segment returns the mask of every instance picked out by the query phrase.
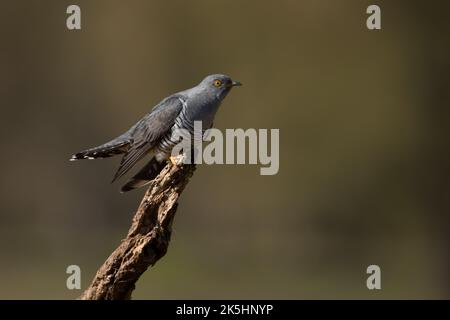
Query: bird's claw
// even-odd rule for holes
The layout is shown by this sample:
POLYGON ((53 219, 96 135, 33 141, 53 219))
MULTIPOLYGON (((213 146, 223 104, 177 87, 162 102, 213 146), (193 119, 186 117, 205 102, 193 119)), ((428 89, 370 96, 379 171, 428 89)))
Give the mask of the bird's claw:
POLYGON ((173 166, 181 166, 183 163, 185 156, 182 154, 177 156, 173 157, 175 156, 170 156, 169 159, 173 166))
POLYGON ((173 166, 176 166, 177 164, 176 159, 175 161, 175 157, 170 156, 169 159, 173 166))

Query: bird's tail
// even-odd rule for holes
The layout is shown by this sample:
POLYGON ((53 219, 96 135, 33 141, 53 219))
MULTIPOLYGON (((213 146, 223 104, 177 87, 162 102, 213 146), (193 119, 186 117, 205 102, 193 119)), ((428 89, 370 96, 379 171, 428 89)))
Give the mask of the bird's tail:
POLYGON ((124 153, 127 151, 130 144, 130 140, 120 137, 102 145, 79 152, 73 155, 70 159, 70 161, 74 161, 84 159, 93 159, 110 157, 115 155, 124 153))
POLYGON ((134 176, 121 188, 121 192, 127 192, 132 190, 138 188, 142 187, 150 183, 158 175, 165 165, 165 161, 161 162, 157 161, 154 156, 138 173, 134 176))

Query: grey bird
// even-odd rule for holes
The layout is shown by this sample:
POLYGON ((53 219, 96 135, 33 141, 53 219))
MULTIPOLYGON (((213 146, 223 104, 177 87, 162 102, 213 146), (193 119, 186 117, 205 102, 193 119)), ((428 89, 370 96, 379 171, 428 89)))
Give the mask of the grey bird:
POLYGON ((157 176, 164 166, 171 153, 172 148, 179 142, 179 138, 173 133, 178 129, 185 129, 194 134, 194 121, 202 121, 202 128, 210 128, 213 124, 214 117, 221 103, 234 86, 241 86, 240 82, 232 80, 229 76, 221 74, 214 74, 206 77, 195 87, 168 96, 158 104, 146 115, 127 131, 113 140, 99 146, 82 151, 73 155, 70 161, 111 157, 120 154, 124 154, 119 167, 112 181, 113 182, 121 177, 126 173, 140 160, 148 154, 152 154, 150 161, 120 189, 123 193, 146 185, 157 176))

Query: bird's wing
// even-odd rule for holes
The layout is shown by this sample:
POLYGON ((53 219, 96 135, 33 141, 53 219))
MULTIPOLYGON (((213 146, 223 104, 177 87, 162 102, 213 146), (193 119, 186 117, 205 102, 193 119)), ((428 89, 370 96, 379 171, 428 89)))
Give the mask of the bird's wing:
POLYGON ((124 156, 116 173, 112 181, 114 181, 122 176, 127 172, 154 147, 158 140, 166 134, 174 124, 176 119, 183 107, 182 103, 178 97, 174 96, 162 101, 158 106, 154 108, 152 112, 139 121, 132 129, 130 133, 132 137, 132 142, 130 147, 124 156))

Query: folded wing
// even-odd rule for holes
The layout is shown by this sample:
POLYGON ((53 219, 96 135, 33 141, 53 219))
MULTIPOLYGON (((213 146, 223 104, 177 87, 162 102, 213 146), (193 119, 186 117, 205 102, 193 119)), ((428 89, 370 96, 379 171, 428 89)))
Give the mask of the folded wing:
POLYGON ((130 128, 131 142, 129 148, 124 156, 116 173, 113 179, 113 182, 122 176, 127 172, 141 159, 156 146, 160 139, 170 131, 182 109, 183 105, 177 96, 173 96, 164 100, 152 110, 152 112, 139 121, 131 130, 130 128))

